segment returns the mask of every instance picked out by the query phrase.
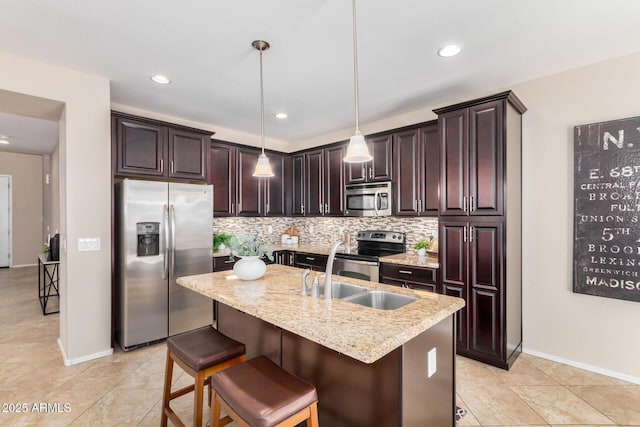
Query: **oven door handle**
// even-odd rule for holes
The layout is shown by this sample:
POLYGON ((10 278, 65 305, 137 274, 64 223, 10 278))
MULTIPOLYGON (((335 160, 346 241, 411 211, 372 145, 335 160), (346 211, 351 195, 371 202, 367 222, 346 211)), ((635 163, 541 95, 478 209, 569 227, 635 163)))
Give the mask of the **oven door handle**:
POLYGON ((379 262, 367 261, 356 260, 350 259, 346 257, 340 257, 336 256, 336 260, 340 260, 343 262, 347 262, 359 265, 375 266, 379 266, 379 262))

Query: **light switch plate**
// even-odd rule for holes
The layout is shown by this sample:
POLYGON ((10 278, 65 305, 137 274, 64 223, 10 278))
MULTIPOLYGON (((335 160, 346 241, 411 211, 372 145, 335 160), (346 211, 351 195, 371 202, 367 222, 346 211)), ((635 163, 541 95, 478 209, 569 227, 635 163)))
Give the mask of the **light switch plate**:
POLYGON ((101 238, 78 238, 78 251, 101 251, 101 238))

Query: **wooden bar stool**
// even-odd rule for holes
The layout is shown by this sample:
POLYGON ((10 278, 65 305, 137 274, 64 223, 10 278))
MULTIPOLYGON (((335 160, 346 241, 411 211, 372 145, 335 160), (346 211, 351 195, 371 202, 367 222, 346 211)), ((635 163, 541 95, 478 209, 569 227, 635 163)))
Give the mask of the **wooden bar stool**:
POLYGON ((216 427, 224 425, 226 420, 220 420, 221 406, 240 427, 292 427, 305 420, 307 427, 318 427, 317 394, 315 387, 299 378, 290 374, 263 355, 217 373, 211 377, 211 386, 213 390, 211 409, 211 426, 216 427))
POLYGON ((171 337, 167 341, 167 356, 164 386, 161 426, 166 427, 168 418, 177 426, 185 426, 170 406, 170 401, 185 394, 195 390, 194 403, 194 426, 202 427, 202 410, 204 385, 209 383, 209 403, 211 399, 211 392, 210 377, 216 372, 245 361, 245 345, 228 337, 209 326, 171 337), (194 384, 178 390, 171 393, 174 362, 178 364, 183 370, 194 378, 194 384))

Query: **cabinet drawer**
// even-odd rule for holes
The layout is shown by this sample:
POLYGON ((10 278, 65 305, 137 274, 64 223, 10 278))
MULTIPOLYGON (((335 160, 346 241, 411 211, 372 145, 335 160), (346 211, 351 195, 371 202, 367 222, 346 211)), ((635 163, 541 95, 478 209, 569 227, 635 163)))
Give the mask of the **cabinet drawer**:
POLYGON ((213 270, 217 272, 217 271, 221 271, 230 270, 232 269, 237 259, 235 259, 231 260, 228 256, 222 256, 220 257, 214 257, 213 260, 213 270))
POLYGON ((381 276, 399 280, 423 283, 430 283, 435 284, 437 279, 437 271, 436 269, 395 264, 381 263, 381 276))
POLYGON ((295 258, 296 266, 302 268, 310 268, 314 270, 322 271, 326 269, 326 265, 328 260, 328 255, 323 255, 307 253, 303 253, 297 252, 295 258))

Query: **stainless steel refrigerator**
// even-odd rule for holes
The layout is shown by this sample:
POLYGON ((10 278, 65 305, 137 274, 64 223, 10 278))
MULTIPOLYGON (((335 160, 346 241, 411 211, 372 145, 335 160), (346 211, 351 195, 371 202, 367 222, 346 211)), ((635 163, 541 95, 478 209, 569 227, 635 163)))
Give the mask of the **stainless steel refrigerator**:
POLYGON ((116 339, 123 349, 128 350, 136 346, 211 324, 213 320, 213 305, 212 300, 176 284, 176 277, 212 272, 212 260, 213 186, 204 185, 124 179, 116 184, 116 246, 117 290, 116 339))

